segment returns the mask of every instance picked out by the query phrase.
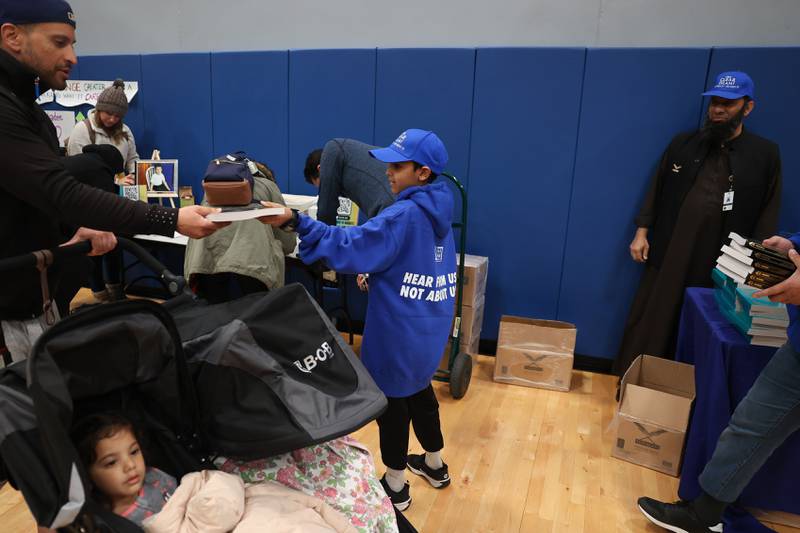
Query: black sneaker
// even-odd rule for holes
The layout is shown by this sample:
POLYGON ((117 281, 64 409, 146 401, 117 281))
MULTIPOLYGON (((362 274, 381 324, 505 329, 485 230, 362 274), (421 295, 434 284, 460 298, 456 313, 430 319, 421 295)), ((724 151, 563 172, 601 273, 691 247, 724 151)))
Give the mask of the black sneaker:
POLYGON ((412 500, 410 496, 409 484, 406 480, 404 487, 398 492, 393 491, 387 482, 384 475, 380 480, 380 482, 391 502, 398 511, 405 511, 410 505, 412 500))
POLYGON ((407 467, 414 473, 423 477, 435 488, 440 489, 450 485, 450 479, 448 471, 448 466, 443 461, 443 466, 438 469, 434 469, 428 466, 425 462, 425 454, 409 454, 407 460, 407 467))
POLYGON ((663 503, 647 497, 643 497, 638 499, 638 507, 649 521, 669 531, 676 533, 718 533, 723 531, 723 524, 719 523, 709 526, 702 522, 691 505, 689 501, 682 501, 671 504, 663 503))

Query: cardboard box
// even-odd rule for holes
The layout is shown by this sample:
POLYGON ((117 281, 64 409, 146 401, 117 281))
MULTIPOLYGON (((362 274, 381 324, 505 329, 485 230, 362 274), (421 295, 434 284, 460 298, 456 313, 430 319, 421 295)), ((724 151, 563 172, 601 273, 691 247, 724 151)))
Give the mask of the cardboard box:
MULTIPOLYGON (((488 271, 488 257, 465 254, 464 277, 462 293, 462 305, 476 307, 476 303, 485 293, 488 271)), ((456 254, 457 264, 460 256, 456 254)))
POLYGON ((500 322, 494 374, 494 381, 518 385, 562 391, 569 391, 570 388, 577 329, 573 324, 558 321, 542 320, 503 315, 500 322))
POLYGON ((460 336, 462 344, 465 340, 468 342, 478 335, 479 335, 483 322, 485 306, 485 299, 482 294, 474 306, 462 305, 461 314, 461 323, 460 336))
MULTIPOLYGON (((477 356, 478 352, 480 337, 480 331, 478 331, 475 337, 469 341, 461 341, 459 347, 459 352, 467 353, 473 356, 477 356)), ((448 340, 438 368, 441 370, 445 370, 448 368, 450 352, 451 342, 448 340)))
POLYGON ((612 456, 675 476, 679 475, 685 439, 692 404, 695 394, 694 369, 691 365, 647 355, 640 355, 626 372, 621 383, 621 396, 617 414, 618 428, 612 456))

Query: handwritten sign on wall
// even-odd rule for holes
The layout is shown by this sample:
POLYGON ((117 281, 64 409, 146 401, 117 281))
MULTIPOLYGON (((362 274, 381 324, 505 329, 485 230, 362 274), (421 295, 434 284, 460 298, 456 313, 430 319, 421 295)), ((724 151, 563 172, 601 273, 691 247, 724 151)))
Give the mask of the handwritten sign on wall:
MULTIPOLYGON (((102 91, 113 84, 113 81, 68 80, 66 89, 59 91, 54 91, 50 90, 40 95, 37 101, 40 105, 54 101, 64 107, 76 107, 85 104, 96 105, 97 99, 102 91)), ((138 92, 138 81, 127 81, 125 84, 125 94, 129 104, 138 92)))

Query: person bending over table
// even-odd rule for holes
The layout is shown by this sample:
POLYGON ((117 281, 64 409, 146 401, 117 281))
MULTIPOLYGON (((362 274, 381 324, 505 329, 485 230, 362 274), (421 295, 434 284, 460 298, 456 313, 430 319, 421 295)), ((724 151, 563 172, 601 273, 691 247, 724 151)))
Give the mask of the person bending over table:
POLYGON ((369 151, 378 148, 355 140, 337 138, 326 143, 324 148, 312 151, 307 157, 304 169, 304 175, 307 182, 319 188, 317 219, 329 225, 335 225, 340 196, 348 198, 357 204, 367 218, 372 218, 395 201, 386 176, 387 164, 370 157, 369 151))

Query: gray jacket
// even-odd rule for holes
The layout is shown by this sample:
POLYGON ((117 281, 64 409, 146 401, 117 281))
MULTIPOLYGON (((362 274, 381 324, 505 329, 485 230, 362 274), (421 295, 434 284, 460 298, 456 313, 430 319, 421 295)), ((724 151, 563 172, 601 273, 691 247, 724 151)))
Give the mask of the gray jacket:
MULTIPOLYGON (((192 274, 213 274, 226 272, 235 273, 255 278, 262 282, 270 289, 283 287, 285 277, 285 257, 296 248, 296 234, 264 224, 257 220, 247 220, 233 223, 209 236, 198 240, 190 238, 187 246, 184 267, 184 274, 188 280, 192 274)), ((281 192, 274 182, 266 178, 254 176, 254 200, 275 202, 285 205, 281 192)), ((208 205, 204 200, 202 205, 208 205)))
MULTIPOLYGON (((113 145, 119 150, 123 157, 126 172, 130 174, 134 173, 135 169, 135 162, 139 159, 133 134, 129 127, 123 123, 123 131, 127 134, 128 138, 115 142, 107 135, 103 129, 95 126, 94 119, 95 110, 91 110, 88 114, 88 119, 95 134, 95 144, 106 144, 113 145)), ((84 146, 92 144, 86 121, 82 121, 76 124, 69 137, 67 147, 67 155, 72 155, 81 154, 84 146)))

